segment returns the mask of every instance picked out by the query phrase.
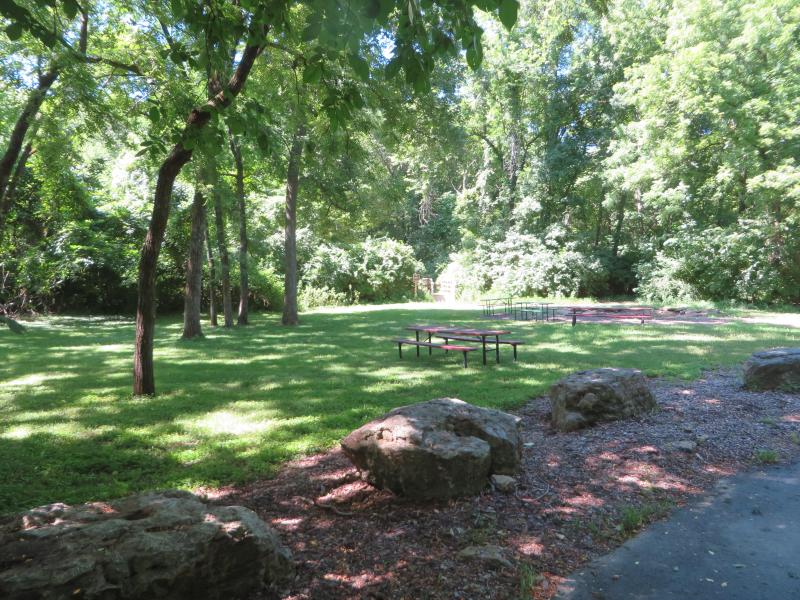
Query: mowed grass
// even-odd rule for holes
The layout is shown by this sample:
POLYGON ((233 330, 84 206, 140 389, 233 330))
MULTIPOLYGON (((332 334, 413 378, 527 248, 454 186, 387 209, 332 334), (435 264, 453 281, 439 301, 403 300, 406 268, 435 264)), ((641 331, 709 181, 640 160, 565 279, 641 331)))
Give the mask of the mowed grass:
POLYGON ((55 501, 75 502, 114 497, 146 489, 227 485, 270 476, 289 458, 332 447, 351 430, 393 407, 449 395, 483 406, 511 409, 544 392, 552 381, 574 370, 605 366, 636 367, 650 374, 695 379, 704 368, 738 363, 755 349, 798 344, 798 330, 777 326, 749 324, 670 326, 622 324, 507 323, 517 337, 526 341, 517 363, 512 362, 510 348, 502 348, 502 364, 482 367, 478 351, 472 354, 469 369, 462 369, 459 356, 437 352, 417 359, 410 348, 399 361, 396 346, 391 341, 407 324, 424 322, 487 326, 477 310, 440 309, 432 305, 399 305, 343 309, 304 314, 298 328, 281 327, 277 314, 254 315, 251 327, 228 329, 206 327, 204 340, 180 341, 181 322, 178 316, 159 319, 155 353, 158 396, 134 399, 131 395, 133 323, 129 319, 61 317, 33 320, 24 336, 0 330, 0 514, 55 501))

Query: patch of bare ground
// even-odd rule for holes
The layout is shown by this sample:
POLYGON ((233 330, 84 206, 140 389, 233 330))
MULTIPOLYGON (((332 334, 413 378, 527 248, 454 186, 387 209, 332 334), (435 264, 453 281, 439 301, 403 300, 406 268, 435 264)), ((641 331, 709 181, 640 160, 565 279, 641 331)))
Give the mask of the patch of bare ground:
POLYGON ((487 488, 481 496, 444 503, 411 503, 367 486, 339 450, 292 462, 274 479, 218 492, 219 501, 248 505, 279 530, 298 562, 298 576, 288 589, 265 594, 259 598, 312 599, 490 599, 547 598, 553 595, 560 579, 590 559, 610 551, 648 522, 666 516, 672 509, 713 486, 719 478, 775 460, 788 461, 800 455, 800 395, 777 392, 754 393, 742 389, 738 370, 714 371, 693 382, 651 381, 661 410, 642 419, 610 423, 574 433, 556 433, 549 425, 549 405, 545 398, 536 398, 516 412, 523 420, 524 459, 517 492, 507 495, 487 488), (514 566, 493 569, 458 557, 464 547, 485 544, 502 546, 514 566))

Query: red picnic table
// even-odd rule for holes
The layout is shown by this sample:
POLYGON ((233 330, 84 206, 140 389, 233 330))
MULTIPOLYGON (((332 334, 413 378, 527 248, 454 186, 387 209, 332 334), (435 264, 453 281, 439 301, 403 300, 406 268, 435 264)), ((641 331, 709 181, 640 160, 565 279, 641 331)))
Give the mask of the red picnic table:
MULTIPOLYGON (((477 342, 479 338, 482 344, 483 364, 487 365, 487 338, 494 338, 494 342, 496 354, 496 362, 500 363, 500 355, 499 348, 501 343, 513 345, 515 361, 516 359, 516 346, 523 343, 516 340, 500 340, 501 336, 508 335, 513 332, 507 330, 462 328, 438 325, 412 325, 404 328, 415 332, 416 342, 420 342, 419 336, 420 332, 426 333, 428 338, 427 343, 431 344, 432 337, 436 336, 445 339, 445 345, 449 340, 468 341, 477 342)), ((429 354, 432 354, 432 347, 428 344, 429 354)), ((419 346, 417 346, 417 355, 419 355, 419 346)))

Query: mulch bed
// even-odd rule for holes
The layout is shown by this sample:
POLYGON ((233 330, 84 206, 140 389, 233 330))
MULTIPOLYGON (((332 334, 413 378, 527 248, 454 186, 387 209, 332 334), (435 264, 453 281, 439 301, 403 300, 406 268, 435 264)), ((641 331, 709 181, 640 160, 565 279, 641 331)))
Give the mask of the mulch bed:
POLYGON ((536 398, 516 412, 522 419, 524 456, 516 494, 505 494, 489 489, 478 497, 442 503, 413 503, 374 489, 359 480, 356 471, 339 450, 289 463, 276 478, 236 489, 219 490, 215 495, 221 502, 247 505, 275 527, 292 550, 298 564, 297 576, 288 589, 266 593, 259 598, 312 599, 495 599, 552 597, 561 579, 588 560, 612 550, 647 522, 666 516, 674 507, 711 488, 718 479, 772 460, 789 461, 800 454, 800 395, 777 392, 751 393, 742 389, 738 370, 712 371, 695 382, 651 381, 661 410, 640 420, 617 422, 574 433, 556 433, 550 426, 547 398, 536 398), (515 566, 494 568, 458 558, 458 552, 469 545, 502 545, 515 566), (684 441, 685 450, 673 445, 684 441))

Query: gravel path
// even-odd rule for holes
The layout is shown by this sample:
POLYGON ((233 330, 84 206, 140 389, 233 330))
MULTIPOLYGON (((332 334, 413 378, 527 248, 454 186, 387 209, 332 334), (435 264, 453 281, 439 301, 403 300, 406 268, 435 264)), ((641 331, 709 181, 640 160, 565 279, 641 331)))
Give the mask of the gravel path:
POLYGON ((274 479, 235 489, 218 490, 215 496, 222 502, 248 505, 279 530, 298 561, 298 574, 290 589, 274 591, 263 598, 310 599, 470 599, 551 598, 564 577, 588 561, 619 546, 649 522, 665 517, 673 509, 709 489, 721 478, 771 461, 786 462, 800 455, 800 395, 776 392, 758 393, 742 390, 737 370, 711 372, 695 382, 651 381, 661 410, 642 419, 617 422, 574 433, 557 433, 549 426, 547 399, 536 398, 516 412, 523 420, 524 457, 517 493, 508 495, 488 489, 479 497, 443 503, 410 503, 371 488, 356 478, 356 472, 339 450, 292 462, 274 479), (457 555, 466 546, 491 544, 501 547, 511 566, 470 562, 457 555))

